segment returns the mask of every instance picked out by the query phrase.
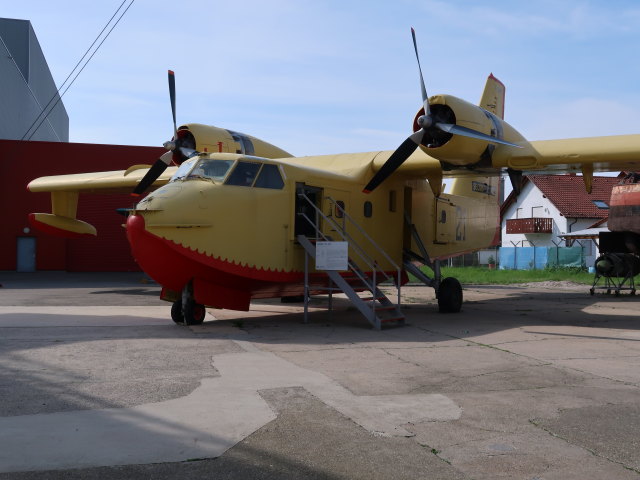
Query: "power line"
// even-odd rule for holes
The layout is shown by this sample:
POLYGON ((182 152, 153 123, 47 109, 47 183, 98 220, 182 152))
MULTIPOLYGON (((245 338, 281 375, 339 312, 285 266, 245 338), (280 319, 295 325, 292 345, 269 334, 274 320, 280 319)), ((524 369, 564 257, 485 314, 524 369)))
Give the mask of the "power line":
POLYGON ((63 91, 60 93, 61 90, 81 64, 95 45, 128 0, 124 0, 119 6, 81 58, 74 67, 63 83, 58 88, 47 104, 24 134, 21 140, 25 139, 30 140, 60 101, 64 95, 73 84, 80 74, 88 64, 133 4, 135 0, 131 0, 129 4, 124 10, 99 43, 84 64, 63 91), (55 99, 55 102, 47 112, 47 109, 55 99), (37 125, 30 135, 29 133, 37 122, 37 125))

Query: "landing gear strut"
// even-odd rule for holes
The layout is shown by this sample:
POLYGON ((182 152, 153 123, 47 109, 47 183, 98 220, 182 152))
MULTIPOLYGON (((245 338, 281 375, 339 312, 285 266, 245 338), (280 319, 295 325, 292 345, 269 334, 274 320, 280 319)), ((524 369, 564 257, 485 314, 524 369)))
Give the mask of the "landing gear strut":
POLYGON ((460 311, 462 306, 463 298, 462 288, 460 283, 455 277, 448 277, 441 280, 440 261, 436 260, 432 262, 424 245, 415 227, 411 222, 409 215, 405 211, 405 221, 415 243, 420 251, 420 254, 414 252, 409 249, 404 249, 404 260, 403 264, 406 270, 411 273, 419 280, 428 286, 432 287, 435 291, 440 313, 456 313, 460 311), (414 264, 416 261, 431 268, 434 273, 434 278, 428 277, 419 267, 414 264))
POLYGON ((198 325, 203 323, 206 314, 206 310, 204 306, 196 302, 193 295, 192 283, 190 281, 183 289, 181 299, 174 302, 171 309, 171 316, 174 322, 178 324, 191 325, 198 325))

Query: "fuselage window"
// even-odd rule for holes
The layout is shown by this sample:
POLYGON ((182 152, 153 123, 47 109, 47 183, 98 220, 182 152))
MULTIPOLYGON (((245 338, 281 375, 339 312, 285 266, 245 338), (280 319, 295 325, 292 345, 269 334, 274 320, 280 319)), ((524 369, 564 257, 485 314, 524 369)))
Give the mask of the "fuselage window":
POLYGON ((252 186, 254 180, 260 168, 261 164, 252 162, 238 161, 237 166, 229 176, 225 183, 227 185, 248 186, 252 186))
POLYGON ((284 182, 281 175, 277 165, 269 164, 264 164, 253 187, 263 188, 276 189, 282 189, 284 186, 284 182))
POLYGON ((364 204, 364 215, 367 219, 368 218, 372 217, 373 210, 372 203, 369 201, 365 201, 364 204))

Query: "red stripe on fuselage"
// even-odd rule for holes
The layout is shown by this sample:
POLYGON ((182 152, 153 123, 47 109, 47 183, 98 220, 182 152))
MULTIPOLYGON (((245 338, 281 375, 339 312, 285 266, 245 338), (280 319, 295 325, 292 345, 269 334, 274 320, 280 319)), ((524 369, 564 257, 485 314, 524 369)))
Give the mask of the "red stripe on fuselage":
MULTIPOLYGON (((133 255, 142 270, 162 286, 171 290, 180 291, 192 278, 201 279, 213 285, 219 285, 226 290, 233 290, 250 294, 251 298, 272 298, 291 295, 299 295, 304 293, 304 273, 300 271, 276 271, 241 265, 198 252, 169 240, 157 236, 146 230, 144 218, 140 215, 130 215, 127 220, 127 234, 133 255)), ((327 274, 312 274, 309 281, 313 292, 314 287, 326 286, 328 282, 327 274)), ((213 306, 224 308, 235 308, 236 302, 225 304, 224 299, 217 298, 213 306)))

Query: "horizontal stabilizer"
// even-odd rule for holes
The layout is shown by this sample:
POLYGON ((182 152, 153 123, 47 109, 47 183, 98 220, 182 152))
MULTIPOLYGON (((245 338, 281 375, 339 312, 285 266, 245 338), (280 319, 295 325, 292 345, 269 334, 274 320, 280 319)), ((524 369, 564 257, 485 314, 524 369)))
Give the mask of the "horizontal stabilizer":
POLYGON ((97 235, 96 228, 87 223, 77 219, 65 217, 53 214, 41 213, 30 213, 29 218, 30 224, 35 228, 45 233, 55 236, 66 238, 77 238, 97 235))

